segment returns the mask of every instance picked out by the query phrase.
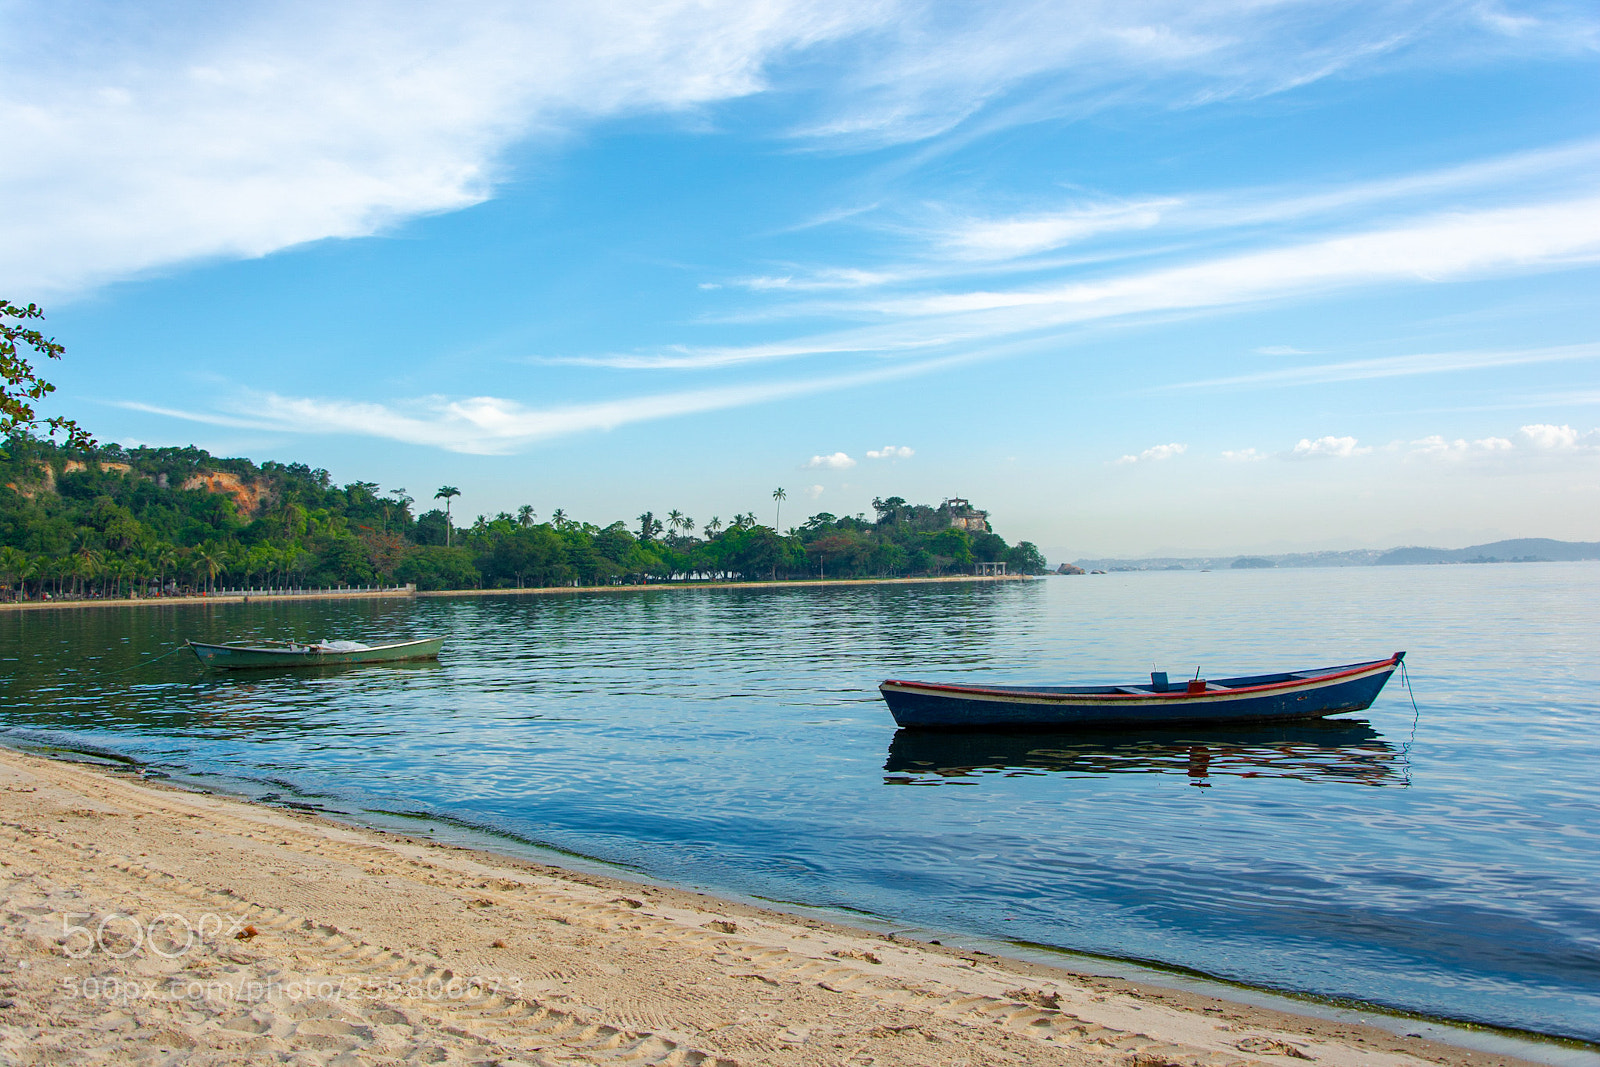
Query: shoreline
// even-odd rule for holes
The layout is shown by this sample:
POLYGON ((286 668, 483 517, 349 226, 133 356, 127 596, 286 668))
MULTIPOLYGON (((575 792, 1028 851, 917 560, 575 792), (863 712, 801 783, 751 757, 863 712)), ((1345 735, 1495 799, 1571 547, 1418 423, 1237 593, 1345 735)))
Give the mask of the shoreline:
POLYGON ((517 596, 527 595, 592 594, 671 590, 796 589, 890 585, 984 583, 1037 580, 1035 575, 1005 575, 989 576, 955 575, 930 577, 845 579, 797 579, 748 581, 662 582, 642 584, 570 587, 530 587, 499 589, 420 591, 414 595, 420 598, 517 596))
POLYGON ((169 1062, 242 1062, 290 1051, 351 1063, 427 1046, 439 1063, 518 1055, 528 1062, 592 1062, 601 1049, 633 1050, 635 1062, 718 1064, 1064 1064, 1115 1067, 1258 1067, 1314 1059, 1329 1067, 1486 1067, 1531 1061, 1402 1035, 1357 1020, 1325 1018, 922 940, 666 886, 577 870, 152 782, 110 770, 0 748, 0 880, 6 884, 5 963, 0 964, 0 1058, 38 1064, 93 1049, 113 1059, 132 1058, 153 1047, 193 1051, 169 1062), (447 986, 463 975, 497 979, 500 988, 451 995, 447 986), (206 930, 214 936, 162 942, 181 922, 206 930), (100 932, 77 934, 61 945, 64 924, 100 932), (239 928, 232 939, 215 936, 223 919, 239 928), (134 920, 151 933, 131 942, 134 920), (79 960, 64 950, 88 946, 79 960))
POLYGON ((933 577, 800 580, 736 582, 661 582, 649 584, 598 586, 563 586, 419 591, 408 589, 358 590, 294 593, 244 593, 223 595, 0 602, 0 614, 10 611, 54 610, 78 608, 183 606, 264 602, 326 600, 401 599, 621 593, 673 589, 758 589, 843 587, 848 586, 1000 582, 1036 580, 1034 575, 973 576, 958 575, 933 577))

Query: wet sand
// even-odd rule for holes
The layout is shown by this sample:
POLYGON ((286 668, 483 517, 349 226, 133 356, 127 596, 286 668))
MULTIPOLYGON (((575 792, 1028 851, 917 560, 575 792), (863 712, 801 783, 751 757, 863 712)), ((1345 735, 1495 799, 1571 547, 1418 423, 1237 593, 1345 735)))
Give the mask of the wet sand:
POLYGON ((1526 1061, 1395 1035, 1380 1029, 1247 1006, 1198 994, 1090 976, 757 908, 690 891, 640 884, 342 824, 216 795, 184 791, 126 774, 0 749, 0 1061, 9 1064, 445 1064, 925 1065, 1058 1064, 1128 1067, 1306 1067, 1512 1066, 1526 1061))

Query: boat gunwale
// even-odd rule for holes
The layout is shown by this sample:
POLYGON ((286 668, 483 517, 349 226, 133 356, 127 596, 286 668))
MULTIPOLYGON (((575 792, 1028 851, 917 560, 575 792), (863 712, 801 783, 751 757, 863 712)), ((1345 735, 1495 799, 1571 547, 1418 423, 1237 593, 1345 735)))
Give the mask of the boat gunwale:
POLYGON ((192 648, 225 649, 231 652, 255 652, 274 655, 321 656, 349 655, 375 651, 382 651, 424 644, 437 640, 442 642, 444 637, 429 637, 378 645, 370 645, 360 649, 329 649, 311 645, 305 645, 298 649, 290 648, 285 645, 272 646, 244 645, 202 642, 187 640, 186 644, 192 648))
POLYGON ((1154 691, 1129 693, 1113 691, 1107 692, 1059 692, 1021 687, 997 688, 888 679, 879 684, 880 692, 889 686, 904 692, 927 691, 932 693, 1020 700, 1032 703, 1074 703, 1078 702, 1111 703, 1147 703, 1151 701, 1220 701, 1239 695, 1254 695, 1278 691, 1317 688, 1329 683, 1349 680, 1384 669, 1395 670, 1404 658, 1405 652, 1398 652, 1386 659, 1328 668, 1329 673, 1310 678, 1289 678, 1283 681, 1250 686, 1192 693, 1180 688, 1164 693, 1154 691))

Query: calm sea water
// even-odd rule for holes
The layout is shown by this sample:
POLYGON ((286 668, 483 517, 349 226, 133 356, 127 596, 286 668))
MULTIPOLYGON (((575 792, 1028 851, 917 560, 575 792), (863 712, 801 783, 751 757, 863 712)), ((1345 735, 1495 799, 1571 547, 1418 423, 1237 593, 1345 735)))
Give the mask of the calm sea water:
POLYGON ((171 606, 0 615, 0 726, 88 742, 175 769, 230 777, 252 789, 320 798, 331 810, 426 813, 626 865, 680 883, 785 901, 854 909, 925 927, 1171 964, 1257 985, 1345 997, 1457 1018, 1600 1041, 1600 564, 1526 565, 1107 575, 991 585, 640 593, 488 599, 171 606), (1406 648, 1418 710, 1397 677, 1371 710, 1355 721, 1278 730, 1191 731, 1147 736, 922 736, 897 732, 874 687, 883 676, 1035 681, 1138 679, 1154 665, 1209 676, 1369 660, 1406 648), (182 639, 421 636, 449 634, 440 665, 208 675, 186 654, 124 671, 182 639))

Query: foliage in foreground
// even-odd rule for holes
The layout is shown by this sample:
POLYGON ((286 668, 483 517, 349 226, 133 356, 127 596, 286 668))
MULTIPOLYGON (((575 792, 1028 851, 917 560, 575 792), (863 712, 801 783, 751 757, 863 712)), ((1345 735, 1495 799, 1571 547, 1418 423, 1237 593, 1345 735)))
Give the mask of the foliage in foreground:
POLYGON ((970 573, 977 562, 1004 561, 1011 572, 1041 573, 1045 562, 1034 546, 950 525, 960 507, 911 505, 898 498, 875 501, 876 517, 817 514, 783 534, 759 523, 751 513, 698 524, 677 511, 601 526, 574 520, 558 509, 542 522, 531 505, 456 529, 442 509, 414 515, 412 497, 363 481, 335 487, 326 471, 302 465, 215 458, 197 448, 124 449, 112 444, 84 453, 25 435, 15 435, 0 458, 0 587, 30 595, 112 595, 154 587, 172 591, 227 587, 363 585, 414 582, 421 589, 618 584, 624 582, 909 576, 970 573))
MULTIPOLYGON (((0 298, 0 438, 19 432, 30 432, 42 425, 33 405, 55 391, 55 386, 39 376, 31 361, 30 354, 50 359, 60 359, 66 350, 62 345, 26 324, 31 320, 43 320, 44 314, 36 304, 18 305, 0 298)), ((73 420, 58 416, 42 420, 50 436, 63 433, 67 445, 76 448, 93 448, 95 443, 90 435, 73 420)))

